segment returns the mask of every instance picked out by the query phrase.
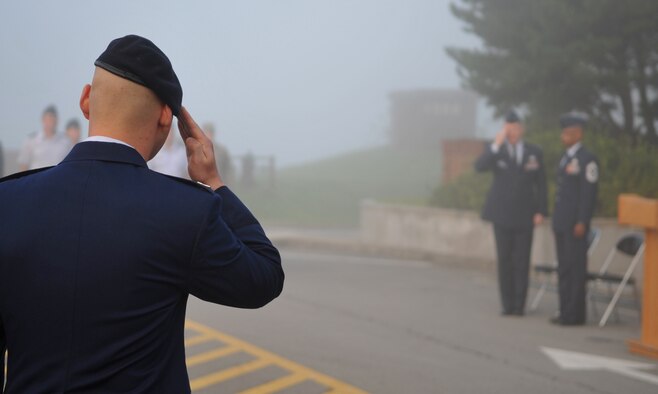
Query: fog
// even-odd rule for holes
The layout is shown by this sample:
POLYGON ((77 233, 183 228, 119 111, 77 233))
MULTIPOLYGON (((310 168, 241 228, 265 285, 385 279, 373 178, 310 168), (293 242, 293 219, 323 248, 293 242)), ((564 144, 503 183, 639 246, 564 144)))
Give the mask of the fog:
POLYGON ((219 131, 219 139, 232 151, 275 155, 280 165, 296 163, 386 142, 386 130, 389 122, 387 94, 396 89, 433 88, 458 88, 459 83, 454 64, 443 51, 446 45, 467 46, 474 42, 450 13, 447 0, 403 0, 324 1, 290 0, 165 2, 161 1, 132 1, 96 2, 82 1, 40 2, 29 0, 0 2, 0 54, 0 139, 6 148, 18 148, 29 133, 40 130, 40 113, 46 105, 55 103, 60 113, 59 130, 72 117, 82 118, 77 106, 81 88, 93 76, 93 62, 112 39, 128 34, 139 34, 151 39, 170 57, 184 89, 184 103, 199 122, 214 121, 219 131))

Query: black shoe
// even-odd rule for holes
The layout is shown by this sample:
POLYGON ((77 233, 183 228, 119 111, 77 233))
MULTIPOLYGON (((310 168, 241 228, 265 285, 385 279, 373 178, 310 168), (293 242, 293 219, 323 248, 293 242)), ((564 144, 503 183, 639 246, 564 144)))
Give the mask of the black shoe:
POLYGON ((549 319, 549 322, 552 324, 559 325, 563 325, 562 320, 561 322, 560 316, 554 316, 549 319))

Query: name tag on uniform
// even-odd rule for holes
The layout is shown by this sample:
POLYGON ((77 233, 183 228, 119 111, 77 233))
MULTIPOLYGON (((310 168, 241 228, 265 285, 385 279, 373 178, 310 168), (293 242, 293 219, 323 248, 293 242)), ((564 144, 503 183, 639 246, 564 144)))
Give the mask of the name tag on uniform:
POLYGON ((535 171, 539 169, 539 163, 535 155, 530 155, 524 167, 525 172, 526 171, 535 171))

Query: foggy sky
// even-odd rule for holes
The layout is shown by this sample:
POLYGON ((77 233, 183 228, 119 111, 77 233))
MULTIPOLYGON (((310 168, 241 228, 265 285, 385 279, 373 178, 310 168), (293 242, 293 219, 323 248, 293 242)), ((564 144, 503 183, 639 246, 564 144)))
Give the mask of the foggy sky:
POLYGON ((429 88, 459 88, 454 62, 444 54, 445 45, 473 46, 476 40, 466 34, 448 9, 449 0, 315 0, 153 1, 53 1, 15 0, 0 2, 0 139, 5 147, 19 147, 28 133, 40 130, 40 114, 47 104, 54 103, 60 112, 59 131, 70 117, 84 121, 77 106, 81 88, 92 78, 94 61, 112 39, 128 34, 138 34, 149 38, 168 55, 183 86, 183 103, 199 123, 213 121, 219 131, 219 139, 234 153, 276 154, 278 163, 285 165, 385 142, 388 122, 388 92, 398 89, 429 88))

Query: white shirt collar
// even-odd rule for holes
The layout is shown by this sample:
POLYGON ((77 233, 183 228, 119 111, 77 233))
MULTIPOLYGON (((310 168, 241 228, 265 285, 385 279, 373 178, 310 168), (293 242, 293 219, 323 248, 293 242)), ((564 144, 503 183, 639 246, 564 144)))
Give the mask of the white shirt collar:
POLYGON ((519 140, 515 145, 513 145, 507 141, 506 143, 508 147, 508 149, 515 149, 515 152, 514 152, 516 160, 518 164, 521 164, 523 160, 524 147, 523 140, 519 140))
POLYGON ((573 145, 567 149, 567 154, 569 157, 573 157, 580 148, 582 145, 582 143, 581 142, 577 142, 577 143, 573 145))
POLYGON ((518 150, 519 146, 522 150, 523 146, 523 140, 518 140, 516 144, 512 145, 509 141, 505 141, 506 144, 511 147, 513 146, 517 148, 518 150))
POLYGON ((90 136, 83 140, 82 142, 97 142, 114 143, 121 144, 132 148, 135 149, 133 146, 123 141, 113 138, 105 136, 90 136))

